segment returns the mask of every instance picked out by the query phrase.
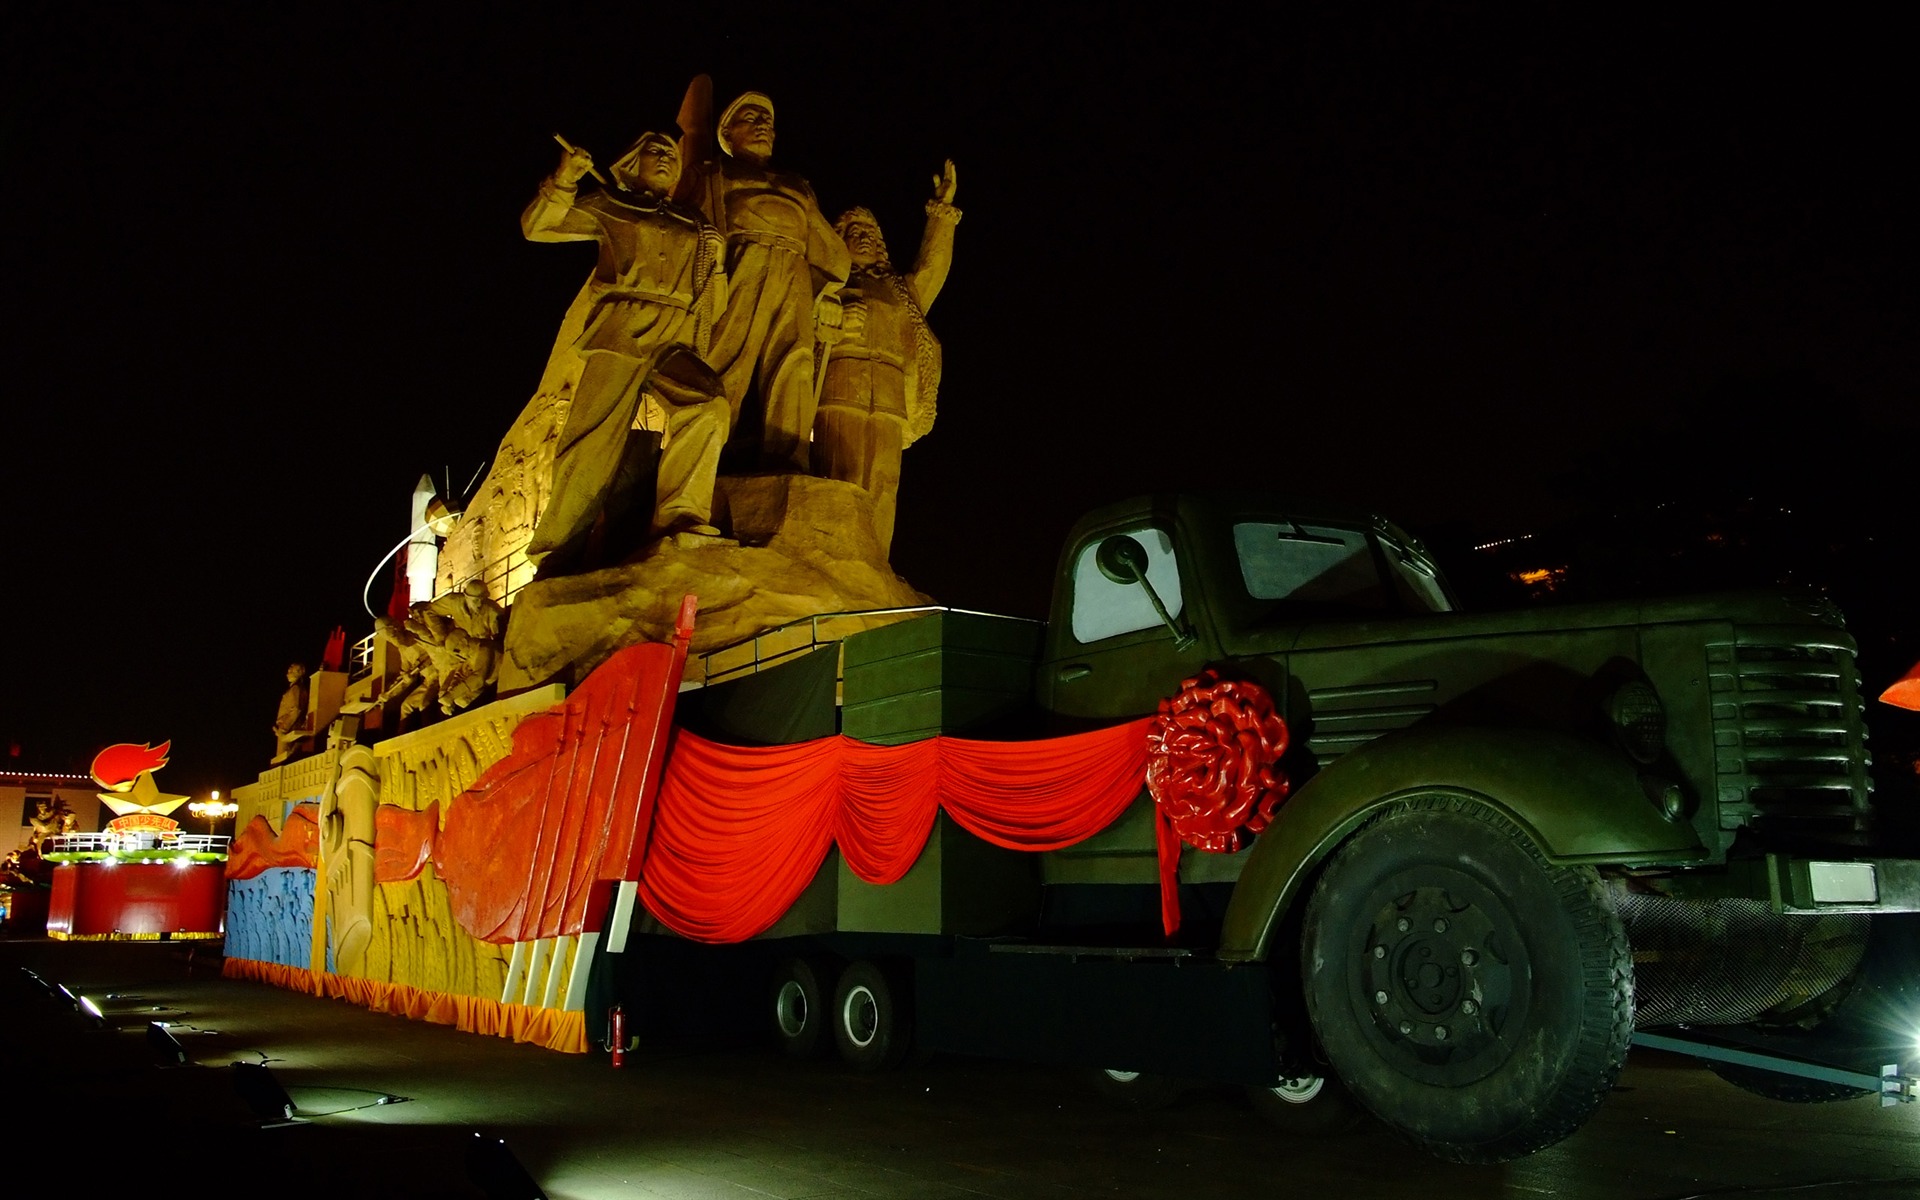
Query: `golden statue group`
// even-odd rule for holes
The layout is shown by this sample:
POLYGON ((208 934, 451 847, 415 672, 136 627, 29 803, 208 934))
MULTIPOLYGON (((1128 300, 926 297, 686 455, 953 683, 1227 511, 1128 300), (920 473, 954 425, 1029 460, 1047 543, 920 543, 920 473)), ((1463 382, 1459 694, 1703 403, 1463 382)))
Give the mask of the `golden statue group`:
POLYGON ((925 231, 912 271, 896 274, 873 214, 857 207, 828 222, 805 178, 773 167, 774 103, 758 91, 738 96, 714 120, 710 82, 696 79, 680 112, 681 138, 646 132, 601 176, 588 152, 562 142, 561 160, 522 216, 522 232, 533 242, 597 241, 599 257, 586 290, 587 310, 571 349, 580 358, 579 377, 553 449, 550 491, 525 551, 547 577, 614 556, 597 544, 623 521, 645 515, 643 544, 668 540, 685 549, 724 541, 714 519, 716 476, 728 472, 809 474, 856 485, 871 499, 873 530, 883 558, 891 543, 902 449, 931 428, 940 369, 939 347, 924 318, 946 278, 959 211, 952 204, 957 179, 950 161, 936 178, 925 231), (602 186, 583 191, 589 175, 602 186))

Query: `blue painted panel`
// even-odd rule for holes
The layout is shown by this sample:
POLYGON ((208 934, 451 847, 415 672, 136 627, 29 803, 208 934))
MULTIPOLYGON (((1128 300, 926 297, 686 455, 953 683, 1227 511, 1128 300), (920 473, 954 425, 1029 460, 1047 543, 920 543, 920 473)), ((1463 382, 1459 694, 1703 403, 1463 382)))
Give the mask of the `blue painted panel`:
POLYGON ((230 882, 226 927, 225 953, 228 957, 267 962, 302 969, 310 967, 316 873, 312 868, 270 868, 254 878, 230 882))

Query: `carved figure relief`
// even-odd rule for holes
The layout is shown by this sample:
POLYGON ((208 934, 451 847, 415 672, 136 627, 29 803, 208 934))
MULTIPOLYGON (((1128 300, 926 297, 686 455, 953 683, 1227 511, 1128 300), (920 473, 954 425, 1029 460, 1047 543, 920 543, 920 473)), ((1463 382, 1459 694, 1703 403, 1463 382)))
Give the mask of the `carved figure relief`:
POLYGON ((743 92, 714 119, 711 80, 700 75, 689 88, 680 115, 682 155, 686 165, 676 196, 700 210, 725 239, 725 259, 730 295, 706 357, 722 380, 734 418, 729 458, 752 470, 805 472, 817 399, 815 344, 836 341, 841 320, 838 296, 850 268, 845 244, 823 216, 807 179, 771 166, 775 134, 773 101, 761 92, 743 92))
POLYGON ((727 291, 719 235, 699 214, 668 199, 681 174, 678 147, 665 134, 647 133, 610 168, 609 186, 581 197, 579 183, 594 170, 591 155, 570 146, 521 219, 525 237, 542 242, 596 241, 600 257, 587 286, 588 308, 573 347, 583 364, 556 447, 548 502, 526 549, 546 573, 570 564, 585 550, 596 521, 618 519, 650 478, 653 484, 647 522, 649 535, 718 536, 711 522, 715 471, 731 418, 721 381, 699 356, 722 313, 727 291), (657 456, 651 438, 634 433, 643 398, 665 416, 657 456))
POLYGON ((869 209, 854 208, 841 215, 835 227, 848 245, 852 267, 845 299, 843 337, 824 362, 821 396, 812 433, 815 474, 860 485, 874 500, 874 533, 884 555, 891 547, 903 449, 932 429, 942 362, 939 344, 926 323, 925 313, 940 292, 950 271, 955 228, 962 214, 952 203, 958 181, 951 160, 934 180, 934 195, 926 205, 927 220, 912 267, 903 274, 893 269, 879 224, 869 209))
POLYGON ((278 765, 290 758, 300 741, 312 732, 307 726, 308 702, 307 670, 302 664, 294 663, 287 667, 286 676, 288 687, 282 694, 273 727, 277 751, 270 760, 270 765, 278 765))

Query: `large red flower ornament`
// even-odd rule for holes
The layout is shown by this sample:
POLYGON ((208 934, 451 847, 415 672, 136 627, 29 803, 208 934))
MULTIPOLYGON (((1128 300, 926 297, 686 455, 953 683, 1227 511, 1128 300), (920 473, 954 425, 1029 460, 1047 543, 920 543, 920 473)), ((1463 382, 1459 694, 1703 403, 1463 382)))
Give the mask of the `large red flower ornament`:
POLYGON ((1276 807, 1288 794, 1291 784, 1276 764, 1288 747, 1288 732, 1267 691, 1254 681, 1224 679, 1210 669, 1183 683, 1180 693, 1160 703, 1158 715, 1148 729, 1147 786, 1162 816, 1182 841, 1206 852, 1236 852, 1270 823, 1276 807))

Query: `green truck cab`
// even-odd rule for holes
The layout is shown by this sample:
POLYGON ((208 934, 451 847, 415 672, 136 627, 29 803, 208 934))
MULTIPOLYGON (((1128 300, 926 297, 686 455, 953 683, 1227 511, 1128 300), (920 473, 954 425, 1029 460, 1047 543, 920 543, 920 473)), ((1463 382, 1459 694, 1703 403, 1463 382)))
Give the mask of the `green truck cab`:
MULTIPOLYGON (((1281 766, 1292 788, 1267 829, 1236 854, 1183 853, 1178 874, 1194 918, 1181 939, 1161 937, 1148 896, 1157 877, 1151 797, 1087 842, 1011 864, 947 831, 940 891, 954 911, 998 912, 996 928, 943 929, 864 946, 847 923, 794 949, 775 987, 778 1022, 791 1047, 820 1042, 794 1014, 828 1008, 843 1052, 863 1066, 887 1057, 848 1051, 880 1030, 884 1044, 1078 1062, 1123 1088, 1160 1074, 1242 1081, 1283 1126, 1322 1131, 1361 1107, 1435 1154, 1463 1161, 1499 1161, 1542 1148, 1578 1129, 1611 1087, 1632 1042, 1676 1033, 1734 1083, 1787 1100, 1912 1091, 1895 1068, 1882 1088, 1873 1069, 1911 1056, 1920 1007, 1906 995, 1920 874, 1909 860, 1876 854, 1855 649, 1834 606, 1815 597, 1761 593, 1463 614, 1438 566, 1414 538, 1371 514, 1250 494, 1159 494, 1105 507, 1081 519, 1062 548, 1048 620, 1032 635, 1030 696, 965 689, 964 718, 915 733, 963 733, 1021 704, 1054 733, 1144 717, 1206 669, 1261 685, 1290 731, 1281 766), (966 903, 980 890, 1032 892, 1032 904, 966 903), (1887 1003, 1902 1004, 1898 1035, 1885 1035, 1887 1003)), ((846 639, 843 733, 872 706, 855 671, 899 626, 846 639)), ((842 911, 884 911, 889 898, 843 887, 842 911)))

